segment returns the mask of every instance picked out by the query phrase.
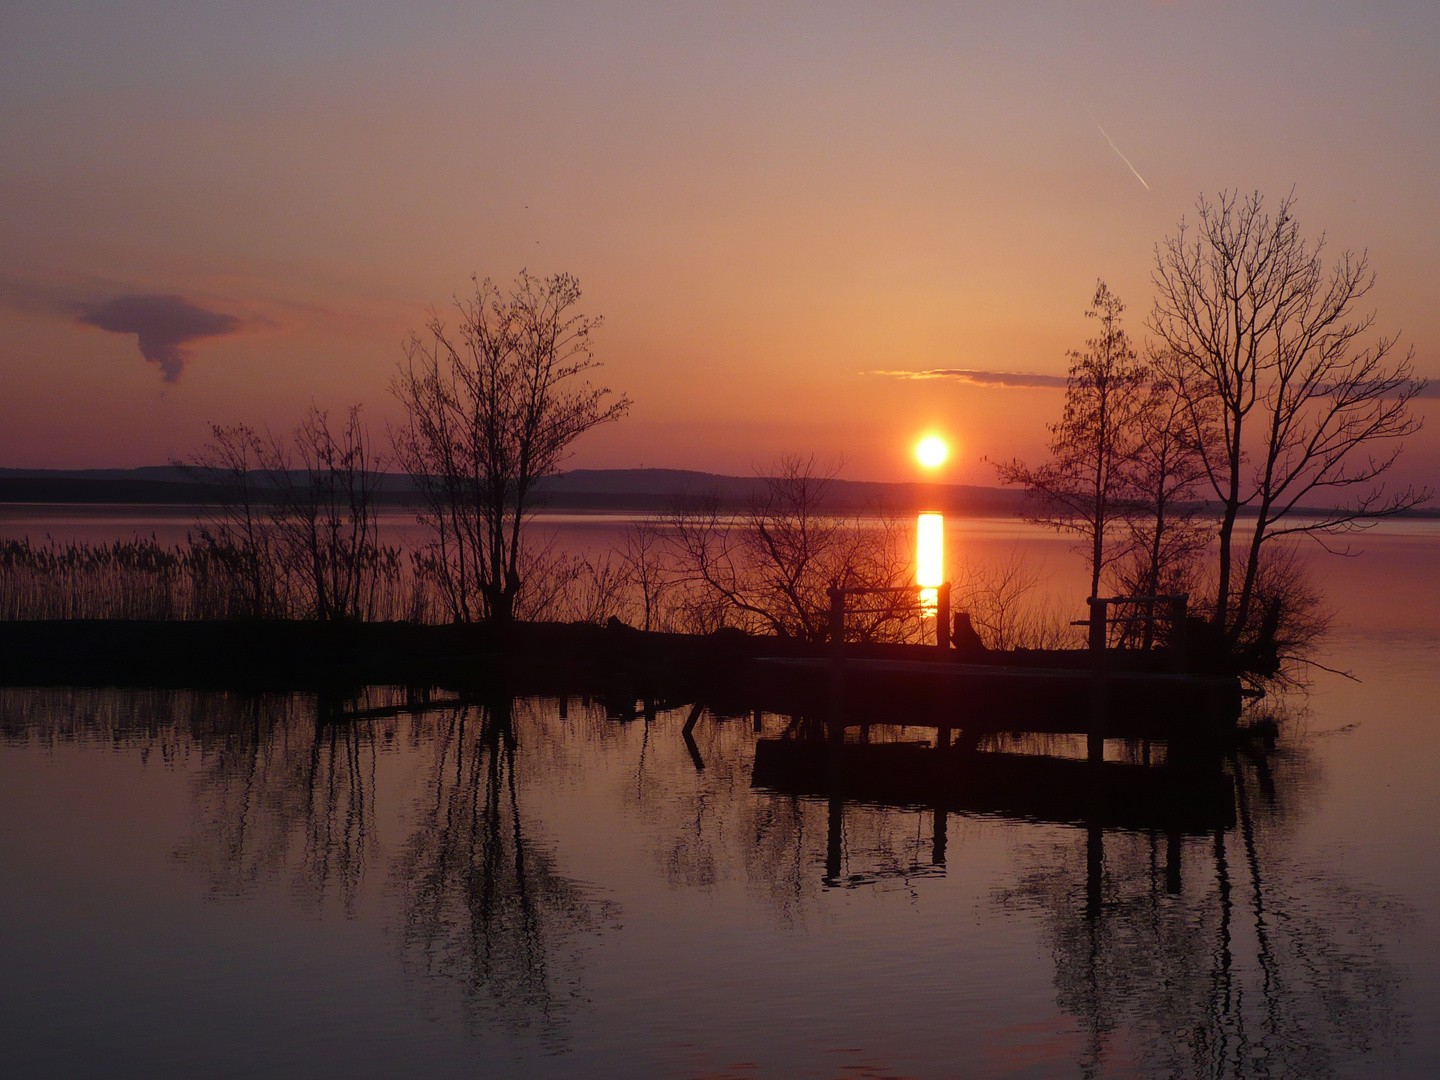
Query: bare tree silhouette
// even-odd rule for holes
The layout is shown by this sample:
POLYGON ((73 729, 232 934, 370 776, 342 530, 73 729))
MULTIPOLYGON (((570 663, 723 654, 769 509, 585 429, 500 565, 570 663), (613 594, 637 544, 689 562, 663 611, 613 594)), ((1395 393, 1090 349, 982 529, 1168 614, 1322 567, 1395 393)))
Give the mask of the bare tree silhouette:
MULTIPOLYGON (((910 558, 899 523, 885 516, 870 521, 837 513, 825 503, 838 466, 822 467, 813 456, 790 455, 782 458, 764 479, 762 493, 739 515, 724 511, 717 497, 673 512, 664 535, 674 568, 671 591, 685 629, 706 631, 725 626, 818 642, 829 638, 828 587, 888 589, 914 585, 910 558)), ((874 603, 847 625, 858 640, 902 640, 916 632, 919 618, 914 603, 877 594, 874 603)))
POLYGON ((621 419, 631 403, 624 395, 606 404, 610 391, 581 381, 581 376, 600 366, 591 352, 591 334, 602 322, 573 311, 581 296, 578 281, 567 273, 539 279, 522 270, 507 296, 489 279, 475 282, 473 297, 458 302, 458 336, 434 313, 423 336, 413 336, 391 389, 406 411, 406 423, 392 435, 399 458, 420 492, 419 520, 432 534, 422 566, 441 592, 453 621, 511 620, 526 566, 526 523, 535 506, 537 484, 561 466, 573 442, 592 427, 621 419))
POLYGON ((1102 575, 1118 554, 1111 536, 1124 517, 1129 490, 1129 467, 1137 445, 1136 417, 1140 414, 1148 373, 1140 362, 1122 323, 1124 304, 1100 281, 1085 317, 1097 320, 1099 332, 1087 341, 1085 352, 1071 352, 1063 416, 1051 428, 1050 460, 1033 468, 1018 460, 996 465, 1001 483, 1023 486, 1036 504, 1026 515, 1032 521, 1076 534, 1090 567, 1091 597, 1099 596, 1102 575))
POLYGON ((1274 616, 1256 601, 1266 546, 1288 537, 1311 536, 1328 544, 1336 536, 1416 507, 1430 492, 1407 485, 1388 490, 1385 482, 1407 438, 1421 427, 1409 404, 1426 386, 1413 372, 1413 351, 1399 355, 1396 337, 1373 333, 1376 315, 1356 312, 1376 281, 1365 253, 1342 252, 1327 268, 1324 236, 1312 243, 1300 235, 1293 193, 1280 200, 1273 217, 1260 193, 1244 196, 1226 190, 1213 201, 1201 196, 1193 229, 1183 219, 1176 232, 1157 246, 1153 281, 1157 292, 1148 325, 1160 344, 1155 358, 1183 405, 1190 439, 1198 449, 1205 486, 1221 505, 1212 622, 1234 644, 1255 639, 1274 616), (1255 512, 1246 536, 1237 533, 1242 509, 1255 512), (1319 510, 1319 514, 1296 515, 1300 508, 1319 510))

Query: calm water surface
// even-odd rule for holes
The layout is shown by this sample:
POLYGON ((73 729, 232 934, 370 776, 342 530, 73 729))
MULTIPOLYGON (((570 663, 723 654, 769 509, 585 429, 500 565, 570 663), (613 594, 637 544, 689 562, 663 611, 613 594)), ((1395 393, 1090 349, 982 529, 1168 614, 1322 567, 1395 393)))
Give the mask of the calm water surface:
MULTIPOLYGON (((1321 563, 1340 619, 1323 663, 1355 672, 1360 684, 1320 671, 1273 755, 1237 759, 1237 826, 1182 839, 950 812, 939 835, 931 809, 835 803, 752 788, 753 722, 705 716, 696 729, 697 762, 681 738, 684 710, 623 723, 595 703, 536 699, 322 726, 312 697, 60 689, 0 690, 0 1068, 8 1076, 582 1076, 714 1077, 1433 1076, 1440 1068, 1440 733, 1435 722, 1440 693, 1440 529, 1400 524, 1367 539, 1364 559, 1321 563)), ((1041 553, 1068 582, 1063 546, 1008 526, 969 531, 974 551, 1041 553)), ((778 735, 787 718, 764 716, 764 735, 778 735)))

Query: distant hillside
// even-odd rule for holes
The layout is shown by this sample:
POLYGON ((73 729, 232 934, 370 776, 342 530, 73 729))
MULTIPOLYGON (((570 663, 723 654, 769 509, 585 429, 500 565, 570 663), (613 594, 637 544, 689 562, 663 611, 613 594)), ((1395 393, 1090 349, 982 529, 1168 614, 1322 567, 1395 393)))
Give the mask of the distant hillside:
MULTIPOLYGON (((636 469, 632 470, 574 470, 547 481, 543 489, 546 505, 557 508, 602 507, 613 504, 639 509, 669 509, 678 503, 716 496, 728 507, 744 506, 763 493, 764 480, 754 477, 739 477, 671 469, 636 469)), ((1022 492, 975 486, 834 480, 830 485, 825 503, 828 509, 851 511, 878 510, 912 511, 922 509, 983 514, 1014 514, 1024 501, 1022 492)))
MULTIPOLYGON (((557 510, 666 511, 678 505, 717 495, 726 507, 746 506, 761 491, 763 480, 669 469, 590 470, 578 469, 551 478, 542 485, 541 500, 545 508, 557 510)), ((0 503, 125 504, 205 505, 215 502, 215 488, 177 466, 162 466, 122 470, 44 470, 0 469, 0 503)), ((986 515, 1011 515, 1024 503, 1019 491, 973 486, 908 483, 898 484, 837 480, 831 484, 826 506, 834 511, 892 510, 900 513, 922 509, 986 515)), ((380 502, 400 506, 413 496, 413 484, 405 475, 387 474, 380 485, 380 502)))
MULTIPOLYGON (((762 479, 666 469, 576 470, 549 478, 541 487, 540 508, 561 511, 662 512, 717 495, 725 508, 747 506, 763 489, 762 479)), ((120 470, 29 470, 0 468, 0 503, 207 505, 216 502, 215 487, 177 467, 165 466, 120 470)), ((835 480, 831 483, 825 508, 837 512, 868 512, 886 510, 900 514, 929 509, 958 515, 1008 517, 1022 512, 1026 501, 1022 491, 979 486, 835 480)), ((398 507, 413 501, 414 487, 408 476, 388 473, 381 479, 378 503, 398 507)), ((1403 516, 1425 518, 1440 517, 1440 509, 1423 508, 1403 516)))

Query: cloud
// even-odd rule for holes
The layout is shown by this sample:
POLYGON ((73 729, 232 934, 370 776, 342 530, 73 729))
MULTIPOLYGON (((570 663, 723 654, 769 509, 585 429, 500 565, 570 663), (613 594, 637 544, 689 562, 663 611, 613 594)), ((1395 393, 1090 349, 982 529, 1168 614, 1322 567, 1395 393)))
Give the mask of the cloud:
MULTIPOLYGON (((1068 379, 1063 376, 1016 372, 999 372, 964 369, 939 368, 916 370, 878 370, 865 373, 913 380, 924 379, 951 379, 975 385, 1014 388, 1066 388, 1068 379)), ((1414 396, 1420 399, 1440 399, 1440 380, 1431 380, 1414 396)))
POLYGON ((159 366, 164 382, 177 383, 185 365, 191 358, 190 343, 201 339, 226 335, 236 332, 243 322, 234 316, 198 307, 181 296, 169 295, 127 295, 103 303, 87 305, 78 322, 111 332, 137 335, 139 350, 144 359, 159 366))
POLYGON ((965 369, 938 368, 913 371, 876 371, 868 373, 908 379, 951 379, 976 385, 1008 387, 1013 388, 1046 388, 1055 387, 1064 388, 1067 384, 1067 377, 1061 376, 1016 372, 1000 372, 965 369))

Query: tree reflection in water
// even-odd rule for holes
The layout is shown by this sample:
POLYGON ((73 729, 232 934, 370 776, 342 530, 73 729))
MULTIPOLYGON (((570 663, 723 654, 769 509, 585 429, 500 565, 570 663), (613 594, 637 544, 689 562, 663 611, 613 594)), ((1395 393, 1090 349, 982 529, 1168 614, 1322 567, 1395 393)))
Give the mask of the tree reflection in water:
POLYGON ((429 738, 433 753, 413 830, 394 868, 393 879, 402 899, 400 950, 407 970, 440 986, 459 986, 466 1015, 474 1022, 497 1022, 511 1029, 536 1027, 541 1037, 558 1046, 564 1034, 560 1025, 565 1009, 580 997, 582 935, 596 932, 619 914, 613 905, 597 900, 589 889, 558 873, 552 853, 534 842, 524 826, 516 779, 517 739, 509 700, 496 700, 484 706, 449 709, 429 738))
POLYGON ((410 816, 408 836, 398 852, 389 855, 389 880, 400 903, 397 937, 402 964, 433 1000, 455 994, 462 1013, 478 1028, 491 1021, 512 1029, 532 1028, 544 1039, 558 1044, 564 1011, 579 998, 581 937, 602 927, 616 912, 557 871, 550 853, 531 839, 524 822, 516 781, 517 739, 509 700, 391 715, 381 720, 333 723, 339 703, 290 695, 232 702, 231 721, 202 744, 203 765, 195 786, 197 832, 179 856, 209 873, 213 893, 240 896, 288 871, 292 896, 320 912, 334 898, 347 916, 354 916, 370 869, 382 860, 376 832, 378 758, 403 746, 417 759, 421 787, 410 816))
POLYGON ((1191 837, 1075 829, 1048 844, 1030 846, 1019 882, 995 897, 1006 909, 1038 914, 1054 959, 1058 1006, 1079 1021, 1086 1041, 1080 1074, 1096 1077, 1125 1066, 1155 1075, 1225 1077, 1321 1077, 1337 1074, 1355 1057, 1399 1044, 1405 1023, 1396 1003, 1400 977, 1385 955, 1384 937, 1405 914, 1398 903, 1293 854, 1291 804, 1314 787, 1316 765, 1306 753, 1292 750, 1269 756, 1236 756, 1230 764, 1236 782, 1237 828, 1191 837))
POLYGON ((312 698, 289 694, 255 695, 159 690, 67 690, 0 690, 0 738, 52 746, 68 742, 136 751, 142 762, 184 767, 193 773, 193 835, 178 847, 175 857, 207 875, 211 896, 251 895, 258 887, 288 878, 295 895, 322 909, 332 895, 352 914, 373 857, 375 732, 361 727, 319 727, 312 698))
MULTIPOLYGON (((388 709, 360 722, 323 723, 325 704, 303 695, 248 696, 167 691, 0 691, 0 739, 51 748, 67 741, 137 751, 143 759, 192 773, 195 823, 176 856, 205 874, 212 895, 241 897, 280 883, 313 913, 385 911, 407 975, 432 999, 457 1005, 476 1028, 522 1029, 563 1047, 567 1012, 579 999, 586 938, 617 915, 585 885, 563 875, 524 810, 532 784, 596 784, 595 772, 628 760, 618 793, 631 827, 643 830, 663 880, 675 889, 710 888, 735 874, 776 920, 795 926, 827 913, 826 892, 856 886, 905 889, 923 899, 927 878, 945 873, 945 819, 994 820, 920 795, 891 804, 823 796, 823 788, 752 790, 753 734, 749 721, 705 722, 694 733, 705 767, 697 771, 676 730, 685 712, 667 714, 654 731, 609 719, 599 707, 559 717, 551 700, 388 709), (378 823, 400 822, 402 841, 392 850, 380 845, 378 823), (398 911, 383 902, 376 878, 387 881, 398 911), (416 792, 412 801, 395 804, 395 791, 416 792)), ((1303 745, 1236 757, 1227 764, 1236 785, 1234 827, 1186 835, 1028 823, 1015 883, 992 896, 1003 911, 1036 919, 1053 958, 1056 1002, 1083 1032, 1082 1075, 1132 1073, 1175 1077, 1323 1076, 1346 1072, 1356 1057, 1395 1047, 1406 1035, 1398 975, 1383 944, 1408 916, 1400 904, 1302 853, 1297 822, 1319 801, 1319 766, 1303 745)))
MULTIPOLYGON (((192 834, 176 848, 176 858, 205 876, 211 897, 247 898, 276 885, 287 885, 292 898, 322 917, 335 904, 346 918, 361 915, 372 871, 384 869, 400 902, 397 935, 402 963, 433 998, 455 993, 467 1018, 531 1030, 558 1047, 564 1014, 580 997, 580 960, 584 936, 613 921, 619 911, 558 872, 551 852, 536 843, 526 826, 517 784, 517 739, 509 701, 412 713, 398 708, 382 719, 333 723, 339 703, 301 694, 257 695, 198 694, 181 691, 0 691, 0 739, 51 746, 69 741, 136 750, 143 760, 184 765, 192 771, 192 834), (413 808, 377 805, 377 773, 388 756, 391 769, 418 772, 422 784, 413 808), (377 815, 408 820, 408 836, 397 853, 378 844, 377 815)), ((543 725, 532 725, 538 755, 554 751, 538 738, 543 725)), ((370 905, 379 899, 369 884, 370 905)))
MULTIPOLYGON (((369 866, 377 860, 375 817, 376 730, 369 726, 321 724, 314 703, 303 695, 237 697, 228 701, 228 723, 214 725, 196 742, 202 759, 194 786, 195 833, 176 856, 208 874, 214 895, 242 896, 271 881, 287 877, 294 898, 321 913, 333 899, 347 916, 355 915, 369 866)), ((198 705, 207 699, 196 695, 190 702, 198 705)))

